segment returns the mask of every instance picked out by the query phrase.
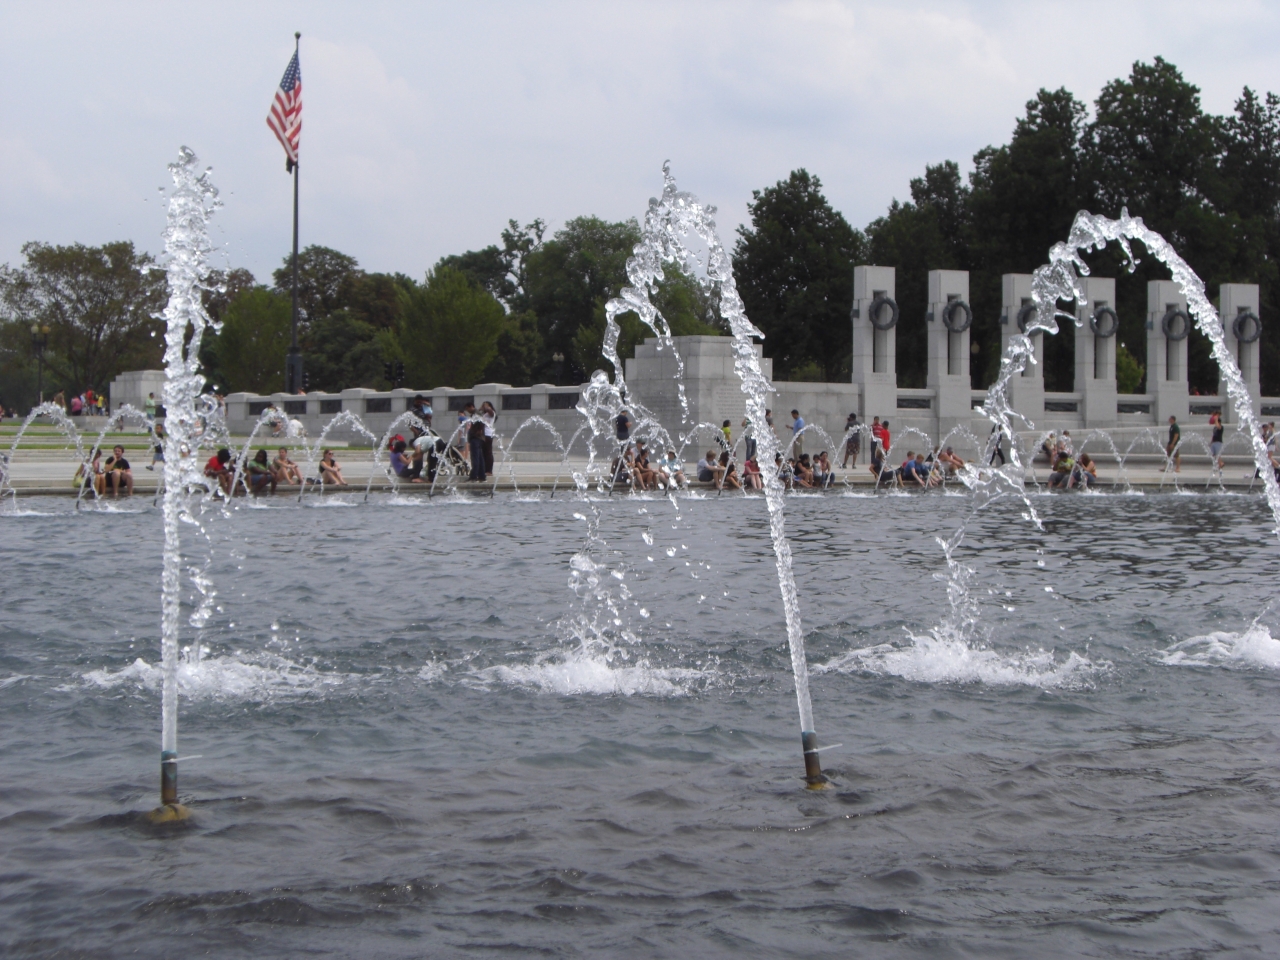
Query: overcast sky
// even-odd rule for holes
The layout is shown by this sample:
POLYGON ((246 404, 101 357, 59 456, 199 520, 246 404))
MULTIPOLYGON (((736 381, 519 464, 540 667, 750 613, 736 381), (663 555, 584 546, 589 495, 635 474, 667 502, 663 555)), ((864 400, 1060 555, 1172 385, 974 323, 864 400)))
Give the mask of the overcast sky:
POLYGON ((891 3, 794 2, 386 3, 59 3, 5 3, 0 58, 4 93, 0 132, 0 262, 18 263, 24 241, 100 243, 124 238, 157 253, 164 216, 157 189, 168 181, 165 166, 186 143, 211 167, 226 204, 215 220, 225 265, 248 267, 264 280, 289 250, 291 193, 282 151, 264 120, 300 29, 305 118, 301 144, 301 239, 352 253, 366 269, 421 274, 441 256, 494 243, 507 220, 545 218, 553 229, 574 216, 638 217, 661 184, 660 164, 669 158, 681 186, 718 206, 721 237, 730 244, 752 194, 802 166, 821 178, 830 201, 858 228, 882 212, 928 164, 954 158, 967 170, 977 148, 1006 141, 1025 102, 1041 87, 1066 87, 1090 103, 1104 83, 1159 54, 1179 65, 1212 112, 1229 112, 1243 85, 1280 90, 1280 4, 1255 2, 891 3))

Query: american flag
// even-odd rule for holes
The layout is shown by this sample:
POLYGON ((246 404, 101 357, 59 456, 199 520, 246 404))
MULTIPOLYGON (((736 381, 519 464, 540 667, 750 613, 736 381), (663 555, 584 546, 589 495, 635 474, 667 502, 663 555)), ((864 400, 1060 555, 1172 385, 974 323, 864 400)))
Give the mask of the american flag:
POLYGON ((286 168, 291 173, 298 159, 302 104, 301 95, 302 88, 298 55, 295 51, 278 88, 266 122, 284 147, 287 157, 286 168))

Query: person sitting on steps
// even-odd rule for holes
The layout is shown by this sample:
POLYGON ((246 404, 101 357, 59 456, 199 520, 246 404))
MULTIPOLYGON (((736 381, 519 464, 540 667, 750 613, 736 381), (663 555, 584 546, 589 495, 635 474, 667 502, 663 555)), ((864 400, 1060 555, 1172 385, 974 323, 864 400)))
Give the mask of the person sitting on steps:
POLYGON ((205 477, 217 480, 223 494, 228 497, 231 492, 232 471, 228 466, 231 460, 231 455, 229 449, 221 448, 209 459, 204 470, 205 477))
POLYGON ((709 450, 703 459, 699 460, 697 466, 697 475, 699 482, 708 483, 714 483, 717 488, 721 488, 722 484, 723 471, 713 450, 709 450))
POLYGON ((250 492, 256 496, 260 494, 264 487, 270 486, 272 495, 276 492, 277 478, 268 461, 268 455, 265 448, 260 448, 246 466, 246 473, 250 492))
POLYGON ((113 497, 118 498, 121 487, 126 487, 128 497, 133 495, 133 478, 129 462, 124 457, 124 446, 116 445, 113 449, 113 456, 107 459, 105 465, 106 469, 107 485, 111 491, 113 497))
POLYGON ((301 473, 296 463, 289 458, 287 447, 280 447, 276 457, 271 466, 278 483, 301 484, 303 480, 301 473))

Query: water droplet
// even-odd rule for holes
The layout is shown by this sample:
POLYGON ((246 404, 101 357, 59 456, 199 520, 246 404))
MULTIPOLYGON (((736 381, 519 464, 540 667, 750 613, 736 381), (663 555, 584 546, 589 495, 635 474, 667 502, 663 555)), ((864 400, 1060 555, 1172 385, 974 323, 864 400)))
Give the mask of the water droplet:
POLYGON ((642 532, 642 538, 647 545, 653 545, 654 539, 651 533, 647 530, 642 532))
POLYGON ((1051 586, 1045 586, 1044 588, 1045 592, 1053 592, 1053 587, 1051 586))
POLYGON ((667 548, 665 552, 668 557, 673 558, 676 553, 675 547, 667 548))

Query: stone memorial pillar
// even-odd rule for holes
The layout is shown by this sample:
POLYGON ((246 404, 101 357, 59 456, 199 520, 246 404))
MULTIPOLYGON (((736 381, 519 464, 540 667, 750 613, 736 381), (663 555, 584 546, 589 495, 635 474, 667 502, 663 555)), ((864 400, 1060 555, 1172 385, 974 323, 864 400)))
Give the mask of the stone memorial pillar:
POLYGON ((1114 427, 1117 421, 1116 346, 1119 322, 1115 307, 1115 282, 1113 278, 1084 277, 1078 281, 1084 295, 1076 304, 1076 314, 1081 322, 1075 332, 1075 374, 1074 391, 1081 394, 1081 415, 1085 428, 1114 427))
POLYGON ((854 303, 852 311, 853 345, 852 382, 859 385, 861 394, 861 415, 866 423, 876 416, 893 419, 897 411, 896 352, 896 329, 899 313, 896 297, 895 267, 855 266, 854 271, 854 303))
POLYGON ((1154 398, 1154 413, 1157 425, 1167 424, 1169 416, 1176 416, 1181 424, 1189 418, 1189 394, 1187 356, 1188 338, 1192 324, 1186 301, 1177 284, 1170 280, 1148 282, 1148 301, 1146 373, 1146 392, 1154 398))
MULTIPOLYGON (((1261 416, 1259 359, 1261 333, 1259 287, 1255 284, 1222 284, 1220 288, 1220 312, 1227 346, 1236 359, 1251 396, 1255 415, 1261 416)), ((1226 423, 1238 423, 1238 418, 1228 398, 1226 383, 1220 376, 1218 394, 1222 400, 1223 418, 1226 423)))
POLYGON ((929 307, 927 317, 927 347, 928 353, 927 386, 935 391, 935 413, 938 419, 938 439, 962 424, 968 426, 972 418, 970 363, 970 330, 973 318, 969 302, 969 275, 967 271, 933 270, 928 273, 929 307))
MULTIPOLYGON (((1036 364, 1028 363, 1020 376, 1014 376, 1009 385, 1009 402, 1015 411, 1037 425, 1044 415, 1044 334, 1038 332, 1031 336, 1036 364)), ((1025 328, 1034 317, 1034 306, 1032 300, 1032 274, 1004 274, 1002 278, 1002 306, 1000 320, 1002 357, 1008 340, 1012 337, 1026 332, 1025 328)))

